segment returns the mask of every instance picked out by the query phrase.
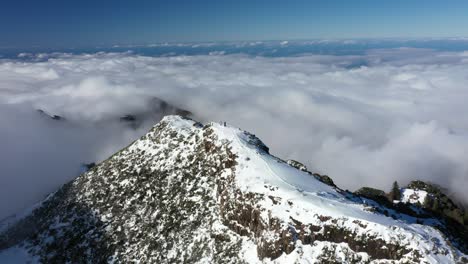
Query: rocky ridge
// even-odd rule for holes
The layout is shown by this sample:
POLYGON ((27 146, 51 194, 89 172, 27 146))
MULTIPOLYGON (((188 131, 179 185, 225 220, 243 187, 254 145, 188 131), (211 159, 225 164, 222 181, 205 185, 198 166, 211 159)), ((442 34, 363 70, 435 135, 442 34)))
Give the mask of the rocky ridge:
POLYGON ((438 219, 429 218, 418 224, 415 217, 392 211, 394 218, 381 213, 384 206, 371 199, 364 198, 337 188, 328 177, 313 174, 294 162, 288 163, 269 154, 268 149, 257 137, 239 129, 214 123, 205 125, 177 116, 167 116, 144 136, 52 194, 30 214, 7 226, 0 235, 0 250, 7 251, 13 248, 25 250, 34 259, 46 263, 70 262, 74 263, 127 262, 156 263, 240 263, 309 261, 316 263, 467 263, 468 259, 463 245, 432 226, 443 225, 438 219))

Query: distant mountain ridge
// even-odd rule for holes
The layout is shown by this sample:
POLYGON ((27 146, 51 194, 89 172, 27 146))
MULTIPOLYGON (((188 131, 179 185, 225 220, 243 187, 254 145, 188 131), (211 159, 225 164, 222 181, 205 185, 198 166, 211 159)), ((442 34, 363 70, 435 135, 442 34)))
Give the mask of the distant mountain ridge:
POLYGON ((447 224, 444 219, 429 215, 425 218, 410 215, 372 199, 339 189, 328 176, 313 174, 300 163, 293 161, 286 162, 269 154, 268 149, 257 137, 239 129, 216 123, 203 124, 178 116, 167 116, 144 136, 52 194, 27 216, 12 223, 0 234, 0 262, 14 252, 26 252, 29 261, 49 263, 98 263, 105 262, 126 263, 130 262, 153 263, 258 263, 265 262, 292 263, 296 262, 333 263, 468 263, 466 240, 444 230, 447 224))
MULTIPOLYGON (((138 111, 123 114, 119 115, 118 113, 110 114, 108 118, 98 121, 101 122, 118 121, 129 126, 133 128, 138 128, 145 122, 153 122, 153 124, 161 120, 163 116, 170 115, 178 115, 188 117, 192 115, 190 111, 182 109, 163 100, 159 98, 155 97, 149 97, 142 106, 142 109, 138 111)), ((56 121, 63 121, 67 120, 64 116, 51 113, 42 109, 36 109, 37 113, 41 116, 56 121)))

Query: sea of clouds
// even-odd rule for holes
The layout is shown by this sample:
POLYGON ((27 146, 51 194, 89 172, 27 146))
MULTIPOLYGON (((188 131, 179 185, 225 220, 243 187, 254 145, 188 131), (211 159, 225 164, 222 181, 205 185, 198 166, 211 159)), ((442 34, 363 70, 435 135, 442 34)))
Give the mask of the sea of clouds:
POLYGON ((428 180, 446 187, 454 194, 468 201, 466 189, 468 185, 468 53, 435 51, 427 49, 400 48, 394 49, 371 50, 362 55, 333 56, 329 55, 307 55, 283 57, 269 57, 214 53, 210 55, 150 57, 129 53, 59 54, 21 55, 21 59, 0 59, 0 219, 34 203, 80 173, 80 163, 102 160, 139 137, 154 124, 147 123, 137 130, 115 121, 122 115, 145 110, 148 98, 158 97, 178 107, 189 110, 201 121, 223 121, 256 134, 270 147, 272 153, 284 159, 296 159, 306 164, 311 171, 330 175, 340 187, 354 190, 365 185, 388 190, 395 179, 403 185, 414 179, 428 180), (41 109, 50 114, 63 116, 65 121, 56 121, 38 114, 37 109, 41 109))

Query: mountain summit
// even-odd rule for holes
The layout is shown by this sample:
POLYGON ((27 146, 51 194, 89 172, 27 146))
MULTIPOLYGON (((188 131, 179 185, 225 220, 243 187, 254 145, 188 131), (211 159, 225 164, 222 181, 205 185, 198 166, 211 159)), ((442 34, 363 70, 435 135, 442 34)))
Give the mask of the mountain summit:
POLYGON ((444 231, 445 221, 431 217, 422 219, 395 211, 373 200, 339 189, 328 177, 310 173, 300 163, 292 161, 286 162, 269 154, 268 148, 255 136, 239 129, 215 123, 204 125, 179 116, 167 116, 144 136, 50 195, 31 212, 12 220, 4 221, 0 227, 0 261, 22 257, 23 261, 53 263, 99 263, 104 262, 127 263, 253 263, 264 262, 293 263, 467 263, 466 246, 463 241, 444 231), (382 214, 383 209, 393 217, 382 214))

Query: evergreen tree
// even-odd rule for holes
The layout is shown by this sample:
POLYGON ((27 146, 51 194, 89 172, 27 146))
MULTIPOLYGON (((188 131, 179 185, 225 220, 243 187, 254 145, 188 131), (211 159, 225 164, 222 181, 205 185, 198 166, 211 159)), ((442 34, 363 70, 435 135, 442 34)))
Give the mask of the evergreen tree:
POLYGON ((390 198, 392 201, 395 200, 400 200, 401 198, 401 192, 398 184, 396 180, 393 184, 390 194, 390 198))
POLYGON ((433 201, 430 197, 430 195, 426 195, 426 196, 423 203, 423 208, 430 209, 433 207, 433 201))
POLYGON ((438 200, 434 200, 432 208, 432 211, 437 212, 439 211, 439 202, 438 200))

